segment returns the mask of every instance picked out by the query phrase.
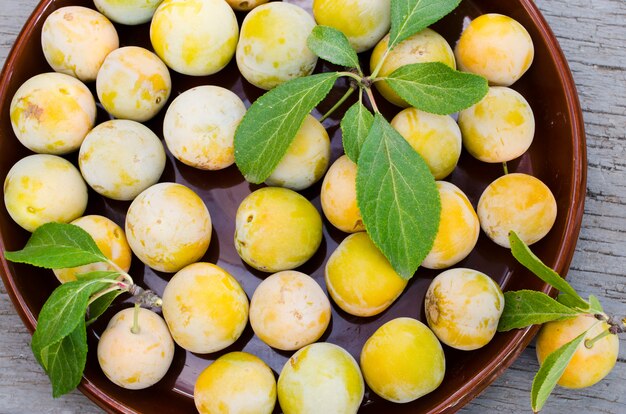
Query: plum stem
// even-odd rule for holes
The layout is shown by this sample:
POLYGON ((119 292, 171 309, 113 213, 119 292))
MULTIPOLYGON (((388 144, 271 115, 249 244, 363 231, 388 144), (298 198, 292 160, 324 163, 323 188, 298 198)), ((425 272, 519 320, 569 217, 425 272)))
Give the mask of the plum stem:
POLYGON ((595 337, 591 339, 586 339, 584 342, 586 348, 591 349, 594 345, 595 343, 604 338, 612 334, 609 329, 607 329, 595 337))
POLYGON ((509 174, 507 162, 506 161, 502 163, 503 165, 504 174, 507 175, 509 174))
POLYGON ((376 113, 380 113, 379 109, 378 108, 373 94, 370 88, 366 88, 365 90, 371 104, 373 108, 376 113))
POLYGON ((327 118, 331 115, 348 99, 355 90, 355 87, 351 85, 350 89, 346 92, 340 100, 327 112, 323 116, 320 120, 320 123, 324 122, 327 118))
POLYGON ((139 334, 140 329, 138 321, 140 308, 140 304, 136 303, 134 308, 133 319, 133 325, 131 328, 131 333, 135 334, 139 334))
POLYGON ((108 259, 107 262, 109 265, 113 267, 113 269, 121 275, 123 280, 126 284, 130 286, 134 285, 134 282, 131 276, 113 261, 110 259, 108 259))
POLYGON ((115 280, 116 281, 111 281, 113 285, 96 293, 90 297, 88 304, 90 305, 98 299, 102 297, 109 293, 117 290, 128 291, 129 287, 130 286, 128 286, 122 282, 115 280))
POLYGON ((388 56, 391 50, 388 47, 387 49, 376 67, 372 73, 371 76, 371 78, 376 78, 388 56))

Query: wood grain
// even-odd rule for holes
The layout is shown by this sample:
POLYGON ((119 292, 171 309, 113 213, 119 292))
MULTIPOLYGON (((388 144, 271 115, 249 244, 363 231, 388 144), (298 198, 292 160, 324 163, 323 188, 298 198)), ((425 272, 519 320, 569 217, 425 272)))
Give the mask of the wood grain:
MULTIPOLYGON (((583 296, 593 294, 601 298, 608 313, 626 314, 626 108, 626 0, 536 0, 558 38, 570 64, 578 89, 585 119, 589 160, 587 197, 582 230, 568 279, 583 296)), ((102 413, 100 409, 77 391, 58 399, 52 400, 48 379, 35 361, 29 348, 30 337, 16 313, 4 289, 0 283, 0 414, 33 413, 102 413)), ((622 339, 620 357, 615 368, 606 379, 593 387, 581 390, 557 389, 546 405, 545 413, 571 414, 580 412, 616 414, 626 413, 626 342, 622 339)), ((533 377, 538 368, 532 344, 513 365, 481 395, 462 410, 464 414, 507 412, 529 412, 529 392, 533 377)), ((37 0, 0 0, 0 64, 4 61, 21 27, 36 4, 37 0)))

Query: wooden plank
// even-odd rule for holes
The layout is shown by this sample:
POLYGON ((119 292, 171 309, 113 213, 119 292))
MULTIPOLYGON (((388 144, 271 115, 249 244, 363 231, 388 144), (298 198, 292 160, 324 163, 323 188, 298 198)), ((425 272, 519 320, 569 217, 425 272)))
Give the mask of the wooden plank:
MULTIPOLYGON (((589 164, 588 177, 588 193, 581 235, 568 279, 582 295, 593 294, 601 298, 609 313, 624 314, 626 301, 626 160, 624 154, 626 147, 626 23, 626 2, 622 0, 536 0, 537 4, 554 30, 569 61, 579 92, 587 130, 589 164)), ((0 286, 0 414, 27 413, 102 413, 100 409, 77 391, 58 399, 52 399, 48 379, 33 358, 29 347, 30 337, 9 300, 4 287, 0 286)), ((581 390, 566 390, 558 388, 547 404, 544 413, 568 414, 582 412, 616 414, 626 413, 626 354, 622 340, 622 350, 616 367, 605 380, 593 387, 581 390)), ((506 412, 529 412, 529 392, 533 376, 538 367, 532 345, 494 384, 461 411, 467 414, 506 412)), ((0 0, 0 62, 3 63, 21 27, 36 4, 37 0, 0 0)))

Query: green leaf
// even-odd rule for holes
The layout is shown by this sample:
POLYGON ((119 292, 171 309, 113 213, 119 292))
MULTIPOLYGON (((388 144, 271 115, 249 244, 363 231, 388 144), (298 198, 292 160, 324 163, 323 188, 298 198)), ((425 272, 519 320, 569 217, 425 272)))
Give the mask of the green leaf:
POLYGON ((84 321, 89 299, 92 294, 111 285, 105 281, 114 278, 112 276, 108 278, 81 280, 65 283, 55 289, 43 306, 38 318, 38 323, 32 339, 31 347, 37 359, 43 364, 44 369, 48 369, 46 359, 41 357, 45 349, 58 342, 72 333, 80 323, 84 321))
POLYGON ((112 303, 123 291, 117 290, 108 293, 98 298, 93 302, 89 305, 87 313, 88 319, 86 323, 89 326, 94 322, 110 307, 112 303))
POLYGON ((119 273, 115 271, 94 271, 86 273, 78 274, 77 273, 76 278, 79 281, 85 281, 99 279, 113 279, 119 275, 119 273))
POLYGON ((255 101, 249 109, 237 129, 234 140, 236 164, 248 182, 259 184, 267 179, 283 157, 295 137, 305 118, 321 100, 325 98, 340 75, 335 72, 329 72, 296 79, 283 84, 268 92, 255 101))
POLYGON ((533 381, 531 392, 531 405, 534 412, 539 412, 543 407, 547 399, 556 385, 574 354, 579 345, 584 341, 587 330, 574 339, 547 356, 536 375, 533 381))
POLYGON ((564 280, 561 276, 542 262, 517 235, 513 230, 509 234, 509 239, 511 247, 511 251, 516 260, 542 280, 558 290, 562 293, 571 296, 568 301, 569 306, 578 307, 582 309, 589 309, 589 304, 583 299, 582 299, 569 283, 564 280))
POLYGON ((340 31, 331 27, 318 25, 314 28, 307 41, 307 45, 311 51, 321 58, 327 61, 341 66, 360 69, 358 57, 355 51, 351 46, 347 37, 340 31))
POLYGON ((593 295, 589 295, 589 302, 591 310, 595 312, 600 314, 604 313, 603 307, 597 297, 593 295))
POLYGON ((42 357, 45 361, 47 367, 46 371, 51 381, 53 392, 53 397, 57 398, 74 390, 80 384, 86 363, 88 350, 86 334, 86 326, 83 319, 72 332, 61 340, 47 347, 42 350, 42 357))
POLYGON ((40 267, 54 269, 69 268, 108 260, 98 247, 91 236, 84 230, 76 225, 57 223, 48 223, 39 227, 31 236, 23 250, 12 252, 4 252, 7 260, 18 263, 24 263, 40 267))
POLYGON ((399 275, 405 279, 410 279, 431 249, 439 227, 441 208, 438 190, 434 179, 423 159, 385 119, 377 112, 371 131, 364 144, 359 157, 357 173, 357 200, 369 236, 386 257, 399 275))
POLYGON ((499 321, 498 331, 502 332, 522 328, 533 325, 553 321, 566 319, 574 317, 580 313, 558 302, 542 292, 528 290, 504 292, 505 302, 504 310, 499 321))
POLYGON ((561 304, 573 309, 578 309, 582 311, 591 311, 591 307, 587 304, 586 306, 581 306, 580 302, 570 295, 561 293, 557 297, 557 301, 561 304))
POLYGON ((391 49, 404 40, 428 27, 448 14, 456 8, 459 4, 461 0, 392 0, 391 5, 391 28, 389 45, 389 49, 391 49))
POLYGON ((341 122, 342 136, 342 140, 345 153, 354 163, 358 162, 359 155, 362 147, 368 135, 375 118, 368 109, 359 101, 349 108, 345 114, 341 122))
POLYGON ((412 106, 426 112, 443 115, 451 114, 467 108, 479 102, 488 93, 488 84, 486 79, 480 76, 454 70, 441 62, 429 62, 406 65, 396 70, 387 77, 383 78, 398 95, 412 106))

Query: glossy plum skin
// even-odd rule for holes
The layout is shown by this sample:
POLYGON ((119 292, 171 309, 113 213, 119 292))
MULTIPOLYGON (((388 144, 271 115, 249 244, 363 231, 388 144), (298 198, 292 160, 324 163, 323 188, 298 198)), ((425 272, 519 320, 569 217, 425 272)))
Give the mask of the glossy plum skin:
POLYGON ((312 7, 315 19, 318 24, 332 27, 344 33, 352 46, 358 53, 371 49, 389 30, 391 22, 390 6, 391 0, 314 0, 312 7))
POLYGON ((94 0, 94 4, 99 11, 111 20, 117 23, 128 25, 136 25, 149 22, 157 8, 163 0, 126 0, 122 1, 118 0, 94 0))
POLYGON ((407 403, 428 394, 437 388, 443 380, 445 369, 445 358, 442 347, 437 338, 429 328, 419 321, 411 318, 401 317, 392 320, 384 324, 368 339, 363 348, 360 358, 360 364, 366 383, 376 394, 387 400, 398 403, 407 403))
POLYGON ((347 236, 332 254, 327 263, 325 271, 325 278, 327 289, 333 300, 340 308, 352 315, 364 317, 376 315, 384 311, 400 296, 407 284, 394 270, 389 262, 377 248, 365 232, 360 232, 347 236))
POLYGON ((241 335, 248 321, 249 304, 245 293, 235 278, 223 269, 210 263, 198 262, 185 267, 175 274, 166 286, 162 296, 163 302, 162 310, 169 329, 176 343, 183 348, 192 352, 203 354, 220 351, 234 343, 241 335))
POLYGON ((498 178, 485 189, 478 202, 477 212, 482 229, 491 240, 503 247, 510 248, 509 231, 515 231, 522 241, 530 245, 542 239, 550 230, 555 223, 557 212, 557 206, 555 198, 550 189, 538 179, 530 175, 519 173, 511 173, 498 178))
POLYGON ((301 195, 291 190, 277 187, 267 187, 255 191, 243 200, 236 213, 234 242, 239 256, 249 265, 261 271, 272 273, 296 268, 310 259, 319 247, 322 239, 322 221, 318 211, 308 200, 301 195))
POLYGON ((414 108, 407 108, 399 113, 392 119, 391 124, 422 157, 428 166, 435 179, 439 180, 443 179, 452 173, 456 167, 460 157, 462 148, 462 136, 458 125, 451 116, 437 115, 424 112, 414 108))
POLYGON ((455 49, 456 58, 460 70, 477 74, 486 78, 491 85, 509 86, 516 82, 530 67, 534 58, 534 46, 530 35, 522 25, 512 18, 499 14, 485 14, 474 19, 464 31, 455 49))
POLYGON ((200 414, 209 414, 226 412, 232 414, 271 414, 274 408, 277 396, 276 383, 272 370, 259 358, 251 354, 243 352, 231 352, 220 357, 201 372, 196 381, 194 389, 194 403, 200 414))
POLYGON ((234 55, 239 37, 239 29, 235 14, 230 6, 223 0, 164 0, 157 9, 153 17, 150 28, 150 37, 152 45, 156 53, 165 63, 171 69, 182 74, 194 76, 202 76, 214 74, 224 68, 234 55))

